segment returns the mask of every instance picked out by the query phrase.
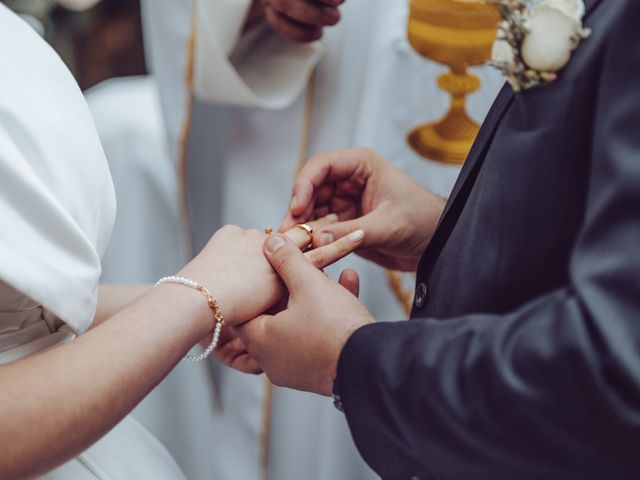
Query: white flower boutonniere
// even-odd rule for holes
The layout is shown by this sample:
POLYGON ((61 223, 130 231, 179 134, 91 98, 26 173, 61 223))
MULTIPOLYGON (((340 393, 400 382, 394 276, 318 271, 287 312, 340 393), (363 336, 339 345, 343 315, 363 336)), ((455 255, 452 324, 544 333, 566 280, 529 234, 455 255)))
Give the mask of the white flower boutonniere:
POLYGON ((585 6, 583 0, 538 0, 537 2, 529 0, 489 0, 497 5, 503 19, 498 28, 498 35, 493 47, 491 65, 501 70, 516 92, 542 84, 549 83, 557 79, 557 72, 567 65, 575 48, 591 34, 590 30, 583 28, 582 19, 585 13, 585 6))

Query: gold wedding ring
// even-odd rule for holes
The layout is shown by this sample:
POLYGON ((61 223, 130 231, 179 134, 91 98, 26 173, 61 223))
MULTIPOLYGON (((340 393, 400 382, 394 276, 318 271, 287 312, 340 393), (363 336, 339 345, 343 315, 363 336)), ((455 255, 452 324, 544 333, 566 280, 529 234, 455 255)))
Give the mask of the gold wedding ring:
POLYGON ((314 235, 314 231, 312 227, 307 224, 297 224, 295 227, 303 230, 309 235, 312 242, 313 242, 314 235))
POLYGON ((267 235, 271 235, 273 232, 273 228, 271 227, 267 227, 264 229, 264 233, 267 235))

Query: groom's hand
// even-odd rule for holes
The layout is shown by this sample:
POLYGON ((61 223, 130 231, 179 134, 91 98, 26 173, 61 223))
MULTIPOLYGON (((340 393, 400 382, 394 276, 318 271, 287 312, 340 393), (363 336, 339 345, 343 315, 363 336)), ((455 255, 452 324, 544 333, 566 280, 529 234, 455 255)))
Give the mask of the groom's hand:
POLYGON ((308 221, 332 213, 338 214, 340 221, 324 227, 315 235, 314 246, 321 246, 358 229, 365 229, 366 237, 358 253, 384 267, 407 271, 415 271, 419 260, 431 238, 444 208, 445 201, 433 194, 370 149, 352 149, 316 155, 305 166, 295 181, 290 209, 280 230, 284 231, 297 223, 308 221))
MULTIPOLYGON (((273 316, 263 315, 235 329, 239 337, 251 355, 275 385, 326 395, 330 395, 333 382, 336 375, 337 363, 344 344, 355 330, 375 321, 354 295, 358 288, 358 276, 353 270, 344 271, 339 285, 311 265, 295 245, 285 235, 272 235, 265 243, 265 255, 284 282, 289 291, 290 299, 287 309, 273 316)), ((358 231, 353 236, 361 236, 364 232, 358 231)))
MULTIPOLYGON (((223 328, 219 346, 214 352, 216 357, 225 365, 245 373, 262 373, 261 367, 249 353, 241 339, 238 338, 231 328, 223 328)), ((301 255, 314 269, 321 269, 342 258, 356 249, 362 241, 361 235, 342 238, 332 244, 308 251, 301 255)), ((309 240, 308 233, 302 229, 294 227, 286 233, 287 237, 297 249, 307 247, 309 240)), ((354 279, 353 273, 348 272, 340 278, 340 283, 357 297, 359 285, 357 275, 354 279)), ((244 290, 248 292, 259 291, 262 295, 269 290, 268 284, 261 285, 260 279, 254 276, 249 283, 245 284, 244 290)), ((331 215, 311 224, 316 228, 336 220, 331 215)), ((286 306, 286 298, 283 298, 280 304, 274 306, 271 312, 281 312, 286 306)), ((281 296, 286 294, 278 275, 274 273, 276 285, 282 290, 281 296)), ((265 258, 260 244, 260 255, 263 261, 269 266, 269 270, 273 271, 270 265, 265 258)), ((227 319, 231 326, 238 321, 230 315, 227 319)), ((203 345, 209 344, 212 338, 208 338, 203 341, 203 345)), ((249 300, 245 302, 245 307, 253 303, 249 300)), ((255 301, 256 293, 251 300, 255 301)), ((254 316, 262 312, 255 312, 254 316)), ((245 317, 243 321, 250 317, 245 317)))
POLYGON ((261 2, 266 20, 273 29, 282 36, 295 42, 305 43, 317 40, 322 37, 324 27, 336 25, 340 19, 340 13, 338 6, 342 4, 345 0, 256 0, 261 2))
MULTIPOLYGON (((214 352, 215 357, 225 365, 239 371, 244 373, 257 375, 263 373, 262 367, 258 363, 251 355, 243 342, 238 336, 234 328, 224 328, 222 332, 218 347, 214 352)), ((359 276, 354 270, 348 269, 343 271, 339 279, 339 284, 341 285, 356 297, 359 297, 359 276)), ((287 298, 281 304, 273 309, 272 314, 281 313, 287 308, 287 298)))

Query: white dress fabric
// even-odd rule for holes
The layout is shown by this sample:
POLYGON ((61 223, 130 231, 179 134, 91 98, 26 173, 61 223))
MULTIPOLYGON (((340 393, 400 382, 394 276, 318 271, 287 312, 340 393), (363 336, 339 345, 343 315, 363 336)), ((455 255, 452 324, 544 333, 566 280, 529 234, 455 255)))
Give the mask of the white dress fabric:
MULTIPOLYGON (((460 169, 420 159, 406 144, 405 134, 417 124, 440 117, 448 107, 449 98, 436 86, 436 76, 445 69, 422 58, 412 51, 406 37, 408 2, 401 0, 347 0, 342 7, 342 23, 326 31, 323 44, 297 45, 259 28, 248 35, 241 33, 250 0, 195 0, 196 16, 195 88, 197 93, 188 159, 192 233, 198 247, 222 224, 231 223, 250 228, 278 227, 287 207, 303 129, 306 82, 317 65, 317 73, 309 154, 340 148, 367 146, 375 149, 426 186, 446 197, 460 169)), ((262 479, 264 378, 243 375, 215 364, 179 367, 134 413, 167 446, 190 479, 262 479), (168 430, 166 418, 176 419, 168 430)), ((326 398, 275 388, 273 400, 267 470, 269 480, 303 479, 308 480, 365 480, 377 478, 359 458, 344 419, 326 398)), ((185 119, 187 43, 193 20, 194 0, 142 0, 147 58, 153 74, 150 83, 164 116, 167 154, 157 161, 175 163, 178 157, 178 140, 185 119)), ((388 286, 384 270, 354 257, 330 271, 354 266, 362 277, 362 301, 379 320, 400 320, 405 316, 388 286)), ((112 120, 98 121, 110 164, 127 165, 134 161, 125 152, 115 153, 120 136, 147 129, 150 111, 137 110, 138 128, 129 123, 126 133, 118 125, 119 111, 102 109, 99 116, 110 116, 112 120)), ((142 240, 146 229, 155 229, 165 210, 157 208, 134 230, 117 225, 125 222, 122 208, 113 236, 133 250, 150 248, 142 240)), ((478 69, 484 85, 480 94, 469 97, 470 114, 481 121, 503 82, 499 75, 486 69, 478 69)), ((120 199, 119 183, 139 196, 152 194, 174 174, 162 164, 166 179, 135 187, 125 170, 113 174, 120 199)), ((111 281, 132 281, 120 273, 131 265, 123 258, 111 257, 104 265, 111 281)), ((160 247, 146 252, 164 261, 177 253, 160 247)), ((179 197, 174 188, 164 188, 166 198, 178 202, 179 197)), ((118 104, 116 88, 100 92, 118 104)), ((173 229, 165 225, 166 236, 180 228, 180 219, 175 219, 173 229)), ((158 274, 149 267, 145 281, 154 281, 158 274)))
MULTIPOLYGON (((100 270, 100 258, 107 245, 115 215, 115 198, 109 170, 88 108, 74 79, 53 50, 21 19, 0 4, 0 215, 3 227, 0 231, 0 364, 7 364, 71 341, 91 326, 95 311, 100 270)), ((165 448, 133 419, 126 419, 116 428, 77 458, 42 477, 46 479, 82 480, 87 479, 119 480, 148 478, 161 479, 185 478, 165 448)))

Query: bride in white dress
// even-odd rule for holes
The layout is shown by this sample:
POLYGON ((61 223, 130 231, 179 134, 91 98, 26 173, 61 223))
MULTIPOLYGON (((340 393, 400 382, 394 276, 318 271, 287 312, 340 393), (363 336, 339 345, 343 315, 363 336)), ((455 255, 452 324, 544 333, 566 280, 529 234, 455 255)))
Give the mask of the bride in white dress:
MULTIPOLYGON (((43 477, 49 479, 180 479, 185 477, 162 445, 127 415, 196 343, 210 336, 215 322, 209 304, 199 291, 180 284, 163 284, 159 288, 99 286, 100 258, 107 245, 115 214, 115 200, 110 174, 87 107, 72 76, 51 48, 32 31, 30 27, 0 3, 0 479, 43 477)), ((216 234, 202 252, 178 274, 205 284, 219 302, 229 326, 249 320, 276 304, 285 293, 262 253, 263 233, 227 226, 216 234)), ((319 268, 358 247, 344 240, 307 255, 319 268)), ((242 350, 230 333, 224 333, 221 342, 233 347, 231 356, 220 355, 243 371, 256 372, 260 369, 242 350)), ((296 228, 288 234, 301 248, 309 243, 308 233, 296 228)))

